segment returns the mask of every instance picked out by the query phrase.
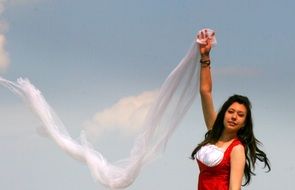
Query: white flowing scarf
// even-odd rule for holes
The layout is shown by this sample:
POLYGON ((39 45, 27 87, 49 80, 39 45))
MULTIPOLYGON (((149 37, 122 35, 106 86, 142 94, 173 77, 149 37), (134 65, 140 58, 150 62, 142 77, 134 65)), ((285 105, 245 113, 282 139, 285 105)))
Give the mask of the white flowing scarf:
MULTIPOLYGON (((159 94, 153 103, 141 127, 142 130, 136 138, 128 158, 120 160, 114 163, 110 163, 100 152, 96 151, 93 147, 87 140, 83 130, 80 137, 81 142, 77 141, 70 136, 63 124, 54 111, 46 101, 39 90, 30 83, 28 79, 19 78, 16 83, 0 77, 0 84, 6 87, 14 93, 19 96, 27 103, 42 122, 47 133, 58 146, 72 157, 88 165, 94 179, 98 181, 105 186, 111 189, 122 189, 131 185, 138 175, 143 166, 154 159, 160 154, 164 152, 168 140, 179 124, 181 120, 192 104, 198 92, 199 80, 199 61, 200 57, 198 49, 198 43, 205 43, 196 38, 187 53, 177 66, 169 75, 161 87, 159 94)), ((217 43, 214 35, 211 40, 213 44, 217 43)), ((209 34, 213 33, 211 29, 206 29, 209 34)))

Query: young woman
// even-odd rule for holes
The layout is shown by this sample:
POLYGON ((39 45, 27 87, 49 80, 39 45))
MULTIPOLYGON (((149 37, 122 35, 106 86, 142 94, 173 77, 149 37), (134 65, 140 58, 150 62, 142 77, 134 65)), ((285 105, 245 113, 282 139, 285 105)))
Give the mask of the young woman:
POLYGON ((193 151, 191 157, 197 160, 200 171, 198 185, 198 190, 240 190, 242 185, 250 184, 249 183, 253 174, 253 170, 257 159, 265 164, 270 172, 270 166, 269 161, 265 153, 256 146, 261 143, 256 139, 253 133, 253 126, 251 112, 251 104, 247 97, 239 95, 233 95, 225 102, 218 113, 215 112, 212 97, 212 84, 210 68, 210 55, 211 45, 210 36, 205 29, 198 37, 200 39, 206 41, 206 44, 199 44, 199 50, 201 55, 200 64, 201 62, 200 81, 200 91, 203 113, 208 132, 206 133, 205 138, 193 151), (243 176, 244 178, 244 184, 243 184, 243 176))

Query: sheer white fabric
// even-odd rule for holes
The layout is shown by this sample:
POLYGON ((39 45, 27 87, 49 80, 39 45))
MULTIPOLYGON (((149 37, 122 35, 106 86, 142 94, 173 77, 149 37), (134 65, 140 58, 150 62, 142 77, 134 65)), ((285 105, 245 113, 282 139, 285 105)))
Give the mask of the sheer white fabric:
POLYGON ((211 144, 207 144, 209 145, 204 146, 197 152, 196 157, 196 158, 204 164, 210 167, 213 167, 218 165, 222 160, 224 156, 224 151, 216 146, 211 144))
MULTIPOLYGON (((160 89, 159 95, 153 103, 142 126, 142 131, 137 137, 131 150, 128 158, 120 160, 114 163, 110 163, 102 154, 93 148, 82 131, 80 136, 81 142, 77 141, 70 136, 63 124, 54 111, 46 101, 41 92, 30 83, 28 79, 18 79, 16 83, 0 77, 0 83, 22 98, 32 109, 42 121, 47 132, 57 145, 72 157, 87 164, 94 178, 102 184, 111 189, 120 189, 125 188, 132 184, 138 175, 143 166, 153 160, 164 151, 168 140, 193 102, 198 91, 199 71, 199 56, 197 43, 194 41, 192 46, 184 57, 173 71, 169 75, 160 89)), ((213 32, 211 29, 209 32, 213 32)))

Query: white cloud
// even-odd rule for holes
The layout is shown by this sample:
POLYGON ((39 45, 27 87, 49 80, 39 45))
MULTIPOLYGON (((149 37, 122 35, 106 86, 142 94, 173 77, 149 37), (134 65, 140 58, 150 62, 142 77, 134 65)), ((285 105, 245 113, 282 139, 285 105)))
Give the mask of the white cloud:
MULTIPOLYGON (((0 20, 0 72, 4 72, 6 71, 8 67, 10 62, 8 54, 9 53, 5 50, 6 38, 4 34, 8 29, 8 23, 4 20, 0 20)), ((43 0, 0 0, 0 16, 2 16, 2 15, 5 10, 6 4, 8 3, 11 5, 21 4, 36 3, 41 1, 43 0)))
POLYGON ((89 121, 85 121, 85 128, 87 136, 91 138, 94 138, 107 131, 115 129, 119 129, 121 131, 126 134, 131 134, 137 131, 142 124, 147 113, 152 103, 156 97, 159 91, 147 91, 135 96, 126 97, 121 99, 111 107, 104 110, 95 114, 93 118, 89 121))
MULTIPOLYGON (((3 33, 7 31, 8 27, 8 25, 5 21, 1 20, 0 21, 0 71, 2 72, 6 70, 8 66, 10 61, 9 60, 8 54, 6 50, 5 51, 6 38, 3 33)), ((5 9, 5 3, 8 1, 4 0, 0 0, 0 17, 3 13, 5 9)))
POLYGON ((7 68, 9 64, 10 63, 8 54, 6 50, 5 49, 6 39, 4 35, 2 34, 0 34, 0 69, 1 71, 5 71, 7 68))
POLYGON ((5 9, 5 5, 4 5, 6 2, 6 0, 0 0, 0 14, 2 14, 3 13, 5 9))

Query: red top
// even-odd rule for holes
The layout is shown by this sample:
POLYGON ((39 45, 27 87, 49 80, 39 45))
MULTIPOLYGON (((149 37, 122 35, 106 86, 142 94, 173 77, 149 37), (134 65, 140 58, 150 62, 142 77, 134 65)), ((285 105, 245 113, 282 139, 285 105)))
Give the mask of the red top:
POLYGON ((234 146, 241 144, 242 144, 238 139, 234 139, 233 141, 228 147, 224 153, 223 159, 222 160, 218 165, 211 167, 208 166, 204 164, 197 159, 197 160, 199 167, 200 172, 199 177, 198 186, 198 190, 228 190, 229 188, 230 172, 230 154, 234 146))

